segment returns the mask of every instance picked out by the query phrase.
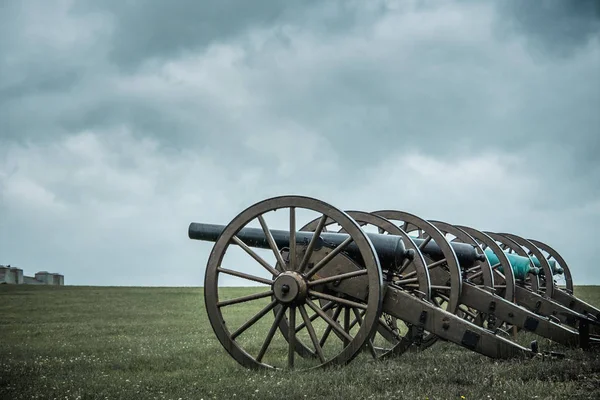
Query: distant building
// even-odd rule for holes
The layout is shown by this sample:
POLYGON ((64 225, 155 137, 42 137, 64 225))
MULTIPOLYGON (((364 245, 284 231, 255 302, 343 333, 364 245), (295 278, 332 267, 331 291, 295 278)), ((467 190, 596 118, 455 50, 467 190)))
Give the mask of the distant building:
POLYGON ((0 265, 0 284, 24 284, 47 285, 64 285, 64 276, 60 274, 43 271, 36 273, 34 277, 26 276, 23 275, 23 270, 9 265, 0 265))
POLYGON ((0 283, 20 284, 24 284, 24 279, 23 272, 20 268, 12 267, 10 265, 6 266, 0 265, 0 283))

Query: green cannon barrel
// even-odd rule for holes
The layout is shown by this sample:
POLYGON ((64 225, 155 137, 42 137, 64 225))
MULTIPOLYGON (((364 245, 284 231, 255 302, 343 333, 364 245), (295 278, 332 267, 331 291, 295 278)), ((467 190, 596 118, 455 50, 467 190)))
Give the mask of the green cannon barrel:
MULTIPOLYGON (((534 275, 538 275, 540 270, 539 267, 533 267, 531 266, 529 258, 516 255, 517 254, 510 254, 506 253, 506 255, 512 265, 513 273, 516 279, 524 280, 528 273, 533 273, 534 275)), ((492 266, 498 264, 499 260, 492 250, 486 248, 485 252, 492 266)), ((498 270, 504 274, 504 270, 502 266, 499 266, 498 270)))
MULTIPOLYGON (((532 273, 536 275, 544 275, 544 273, 539 260, 535 257, 531 257, 531 260, 535 266, 531 267, 530 258, 507 253, 506 254, 512 266, 515 278, 524 280, 528 273, 532 273)), ((560 266, 559 267, 553 259, 547 262, 549 262, 553 275, 561 275, 565 271, 560 266)), ((491 265, 499 264, 499 260, 492 250, 486 248, 485 252, 491 265)), ((504 273, 503 267, 501 266, 497 268, 500 272, 504 273)))
MULTIPOLYGON (((556 264, 557 263, 553 260, 547 260, 550 266, 553 275, 562 275, 564 272, 563 268, 556 264)), ((540 262, 536 257, 532 257, 532 260, 534 264, 537 268, 540 268, 540 275, 544 275, 544 271, 541 266, 540 262)))

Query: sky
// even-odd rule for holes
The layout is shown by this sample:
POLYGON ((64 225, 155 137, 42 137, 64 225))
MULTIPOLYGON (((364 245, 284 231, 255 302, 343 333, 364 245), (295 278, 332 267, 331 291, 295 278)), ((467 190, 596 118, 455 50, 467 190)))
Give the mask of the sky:
POLYGON ((63 273, 69 285, 200 286, 212 244, 188 239, 189 222, 226 224, 246 207, 271 196, 294 194, 315 197, 343 210, 398 209, 432 219, 498 232, 508 232, 549 243, 567 260, 576 284, 600 284, 600 269, 597 264, 600 234, 600 1, 562 1, 240 1, 200 2, 57 0, 0 0, 0 264, 12 264, 29 276, 40 270, 63 273))

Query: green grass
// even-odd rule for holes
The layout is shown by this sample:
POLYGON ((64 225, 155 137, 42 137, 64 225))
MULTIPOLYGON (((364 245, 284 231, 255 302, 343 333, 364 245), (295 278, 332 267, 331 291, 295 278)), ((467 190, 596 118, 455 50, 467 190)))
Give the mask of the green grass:
MULTIPOLYGON (((377 399, 381 398, 412 399, 515 399, 527 398, 548 399, 571 399, 600 398, 600 351, 567 350, 544 339, 524 334, 518 340, 525 343, 534 338, 538 339, 541 350, 562 350, 567 356, 560 360, 495 361, 452 344, 440 343, 424 352, 407 354, 393 360, 375 361, 363 353, 346 367, 304 372, 270 371, 250 371, 237 364, 219 344, 208 321, 200 288, 143 288, 0 286, 0 399, 38 398, 83 399, 243 399, 250 398, 281 399, 329 398, 334 399, 377 399)), ((576 295, 596 306, 600 306, 600 287, 577 287, 576 295)), ((248 289, 232 289, 239 293, 248 289)))

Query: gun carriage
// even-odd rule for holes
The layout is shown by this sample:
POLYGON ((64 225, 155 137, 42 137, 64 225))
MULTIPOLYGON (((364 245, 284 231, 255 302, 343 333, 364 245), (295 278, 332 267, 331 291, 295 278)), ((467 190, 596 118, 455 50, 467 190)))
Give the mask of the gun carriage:
POLYGON ((536 344, 528 348, 510 340, 510 332, 525 330, 566 346, 587 348, 599 342, 600 310, 574 297, 571 272, 563 258, 551 247, 541 242, 506 233, 482 232, 474 228, 427 220, 402 211, 384 210, 374 212, 342 211, 320 200, 301 196, 283 196, 264 200, 247 208, 225 226, 192 222, 187 230, 190 239, 215 242, 205 269, 204 300, 210 323, 219 341, 232 357, 245 367, 290 368, 302 369, 349 363, 363 348, 377 358, 397 355, 410 350, 424 350, 441 339, 493 358, 533 357, 539 354, 536 344), (253 293, 232 297, 223 291, 232 276, 249 285, 263 285, 253 293), (270 229, 266 216, 277 212, 278 217, 284 216, 286 229, 270 229), (248 317, 240 322, 239 315, 226 312, 233 306, 248 307, 248 317), (318 216, 299 227, 298 216, 309 212, 318 216), (256 265, 241 264, 240 253, 247 253, 256 265), (565 275, 566 287, 557 286, 554 276, 565 275), (231 267, 226 256, 230 251, 239 252, 231 267), (251 331, 267 335, 257 341, 251 331))

